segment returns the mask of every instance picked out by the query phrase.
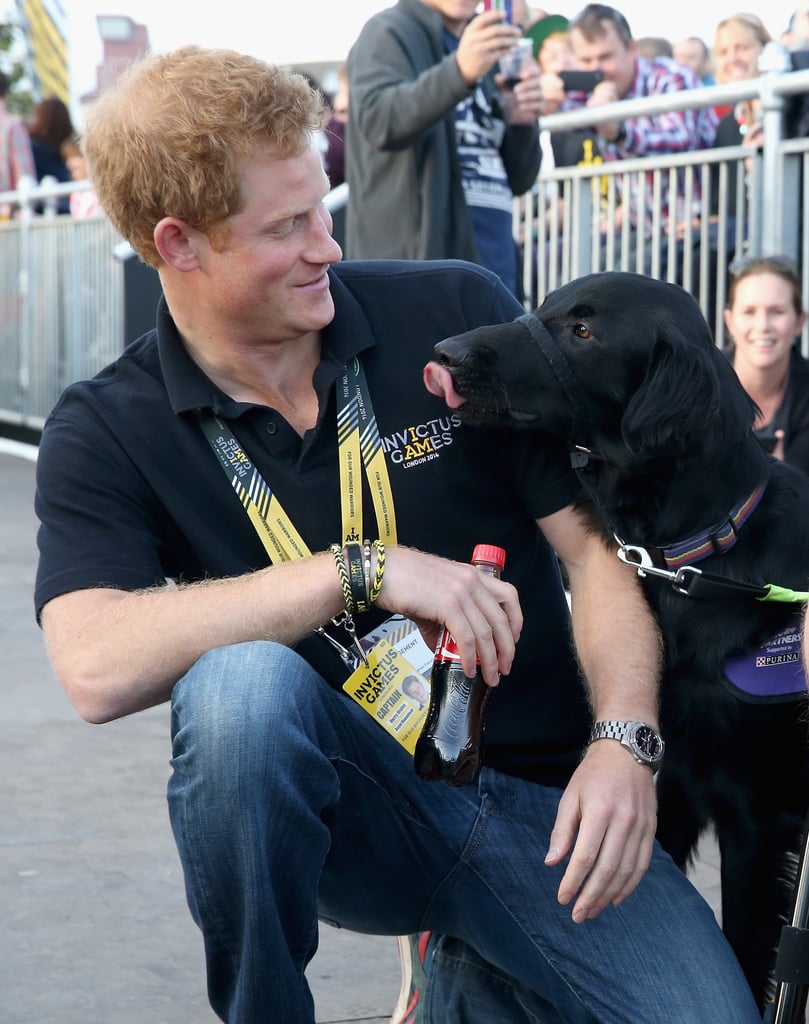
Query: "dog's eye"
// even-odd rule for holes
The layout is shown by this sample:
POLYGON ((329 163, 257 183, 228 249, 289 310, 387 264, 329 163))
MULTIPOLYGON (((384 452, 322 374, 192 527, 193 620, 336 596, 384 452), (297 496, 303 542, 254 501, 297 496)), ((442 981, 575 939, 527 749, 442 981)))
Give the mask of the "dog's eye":
POLYGON ((578 337, 584 339, 588 339, 591 337, 591 333, 586 324, 580 322, 574 325, 574 334, 578 337))

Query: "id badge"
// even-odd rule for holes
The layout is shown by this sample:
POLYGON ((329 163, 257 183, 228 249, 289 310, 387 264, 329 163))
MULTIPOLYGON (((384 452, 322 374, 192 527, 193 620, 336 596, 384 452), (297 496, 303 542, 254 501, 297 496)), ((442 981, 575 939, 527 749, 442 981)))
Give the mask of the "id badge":
POLYGON ((427 716, 430 691, 430 674, 434 655, 425 643, 415 623, 401 616, 393 616, 360 641, 368 660, 368 665, 360 664, 343 685, 343 690, 403 747, 412 755, 427 716))

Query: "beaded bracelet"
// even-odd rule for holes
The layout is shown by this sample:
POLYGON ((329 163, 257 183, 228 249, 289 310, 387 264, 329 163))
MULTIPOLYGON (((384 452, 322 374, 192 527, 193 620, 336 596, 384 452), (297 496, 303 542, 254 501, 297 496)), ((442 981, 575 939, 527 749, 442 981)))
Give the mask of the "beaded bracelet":
POLYGON ((348 570, 346 566, 342 548, 337 544, 331 544, 329 549, 333 556, 337 567, 343 592, 346 611, 352 617, 356 609, 348 570))
POLYGON ((348 565, 348 571, 350 587, 354 608, 359 614, 367 611, 369 607, 369 596, 365 586, 365 576, 363 566, 363 555, 361 546, 356 543, 349 543, 344 546, 348 565))
POLYGON ((364 577, 366 600, 369 607, 371 603, 370 594, 372 581, 371 570, 371 560, 372 546, 370 540, 366 539, 363 543, 364 569, 364 577))
POLYGON ((380 593, 384 571, 385 563, 385 548, 382 540, 374 540, 373 545, 377 553, 377 559, 376 568, 373 581, 369 593, 369 600, 371 604, 375 603, 380 593))

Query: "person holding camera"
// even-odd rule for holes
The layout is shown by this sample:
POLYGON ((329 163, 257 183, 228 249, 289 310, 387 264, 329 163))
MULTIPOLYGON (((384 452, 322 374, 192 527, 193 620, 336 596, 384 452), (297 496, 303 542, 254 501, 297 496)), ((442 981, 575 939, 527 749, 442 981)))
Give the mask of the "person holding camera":
MULTIPOLYGON (((699 81, 691 70, 665 57, 649 60, 640 55, 626 18, 617 9, 601 4, 588 4, 569 24, 570 46, 582 70, 600 71, 603 77, 590 94, 574 97, 574 106, 594 109, 626 99, 664 95, 698 87, 699 81)), ((598 124, 595 128, 600 152, 605 161, 679 153, 710 148, 714 141, 717 123, 714 111, 708 109, 672 111, 598 124)), ((633 195, 622 197, 636 231, 649 236, 655 202, 645 178, 633 179, 633 195)), ((664 176, 662 183, 661 209, 666 229, 675 229, 678 219, 689 212, 682 209, 684 195, 668 196, 668 179, 664 176)))
POLYGON ((495 272, 512 292, 521 298, 517 246, 513 236, 513 200, 534 186, 540 165, 538 117, 543 110, 539 68, 530 58, 510 89, 497 65, 518 44, 523 30, 506 19, 504 10, 485 10, 475 17, 477 0, 401 0, 367 20, 347 59, 352 109, 346 135, 346 177, 350 184, 347 218, 347 257, 354 259, 402 258, 413 259, 461 258, 478 263, 495 272))

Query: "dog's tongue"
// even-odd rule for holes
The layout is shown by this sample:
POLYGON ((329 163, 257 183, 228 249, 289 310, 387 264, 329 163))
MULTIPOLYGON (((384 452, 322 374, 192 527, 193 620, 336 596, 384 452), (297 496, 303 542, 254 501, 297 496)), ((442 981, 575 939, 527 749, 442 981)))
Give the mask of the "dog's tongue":
POLYGON ((455 390, 451 374, 447 368, 435 361, 431 361, 425 367, 423 373, 424 384, 429 392, 438 397, 443 397, 447 405, 451 408, 457 408, 464 404, 465 399, 459 396, 455 390))

